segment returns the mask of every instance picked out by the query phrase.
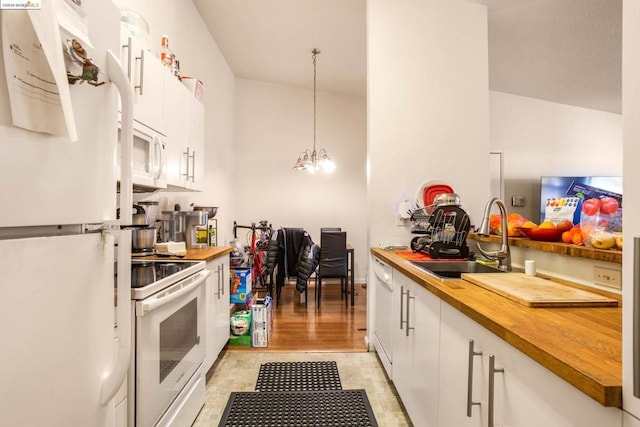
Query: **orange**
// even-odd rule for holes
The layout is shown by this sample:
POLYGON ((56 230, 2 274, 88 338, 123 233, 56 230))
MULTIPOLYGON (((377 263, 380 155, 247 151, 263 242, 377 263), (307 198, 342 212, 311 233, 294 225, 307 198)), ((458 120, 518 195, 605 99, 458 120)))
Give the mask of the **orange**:
POLYGON ((538 228, 549 229, 554 229, 557 227, 552 222, 548 221, 545 221, 541 223, 538 228))
POLYGON ((575 233, 572 238, 572 243, 577 245, 581 245, 583 243, 583 239, 581 233, 575 233))
POLYGON ((571 233, 570 231, 566 231, 562 233, 562 241, 565 243, 572 243, 572 241, 574 233, 571 233))

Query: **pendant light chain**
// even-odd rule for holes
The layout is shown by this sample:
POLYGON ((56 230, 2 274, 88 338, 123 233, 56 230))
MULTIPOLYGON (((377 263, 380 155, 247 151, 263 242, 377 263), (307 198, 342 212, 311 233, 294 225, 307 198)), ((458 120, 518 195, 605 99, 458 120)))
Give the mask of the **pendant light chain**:
POLYGON ((335 168, 335 164, 328 155, 327 151, 323 148, 317 153, 316 148, 317 109, 317 55, 321 53, 320 49, 315 48, 312 50, 313 70, 313 141, 313 147, 311 151, 307 149, 301 153, 293 168, 296 170, 306 170, 312 172, 319 170, 331 173, 335 168))
POLYGON ((314 97, 313 112, 314 116, 313 135, 313 151, 312 156, 315 158, 313 159, 315 162, 316 154, 316 73, 317 75, 316 66, 316 56, 321 52, 315 47, 312 52, 313 63, 314 73, 314 97))

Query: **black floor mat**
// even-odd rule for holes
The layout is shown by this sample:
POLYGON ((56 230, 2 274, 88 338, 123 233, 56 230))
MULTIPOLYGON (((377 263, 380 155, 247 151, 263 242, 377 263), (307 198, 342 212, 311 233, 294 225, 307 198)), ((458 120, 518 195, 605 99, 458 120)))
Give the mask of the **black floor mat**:
POLYGON ((341 390, 342 388, 336 361, 309 361, 307 362, 280 362, 266 363, 261 365, 255 389, 257 391, 301 391, 310 390, 314 391, 329 390, 341 390))
POLYGON ((366 394, 365 390, 327 390, 321 391, 250 392, 232 392, 218 427, 276 427, 318 427, 359 426, 374 427, 378 426, 366 394))

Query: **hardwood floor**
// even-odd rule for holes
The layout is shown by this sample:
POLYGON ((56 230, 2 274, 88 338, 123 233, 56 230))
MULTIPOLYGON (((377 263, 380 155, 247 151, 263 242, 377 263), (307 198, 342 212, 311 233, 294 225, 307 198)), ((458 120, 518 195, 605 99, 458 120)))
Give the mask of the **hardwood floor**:
MULTIPOLYGON (((227 345, 227 351, 281 352, 367 352, 364 339, 366 334, 366 288, 361 284, 355 283, 355 306, 345 305, 344 299, 341 299, 339 283, 323 282, 321 306, 318 310, 315 298, 315 285, 312 278, 309 282, 307 305, 301 300, 293 282, 287 283, 282 290, 279 306, 274 306, 274 327, 267 348, 257 348, 227 345)), ((258 295, 262 297, 267 291, 259 290, 258 295)))

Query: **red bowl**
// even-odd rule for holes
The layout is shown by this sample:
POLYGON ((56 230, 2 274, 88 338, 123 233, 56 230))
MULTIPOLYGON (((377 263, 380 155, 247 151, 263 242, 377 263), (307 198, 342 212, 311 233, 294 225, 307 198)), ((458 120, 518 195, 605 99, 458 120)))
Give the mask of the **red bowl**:
POLYGON ((536 228, 528 228, 516 227, 524 236, 537 241, 560 241, 561 237, 564 230, 558 229, 536 228))

